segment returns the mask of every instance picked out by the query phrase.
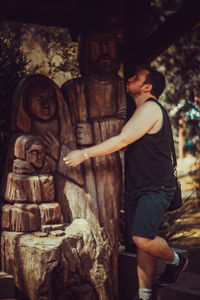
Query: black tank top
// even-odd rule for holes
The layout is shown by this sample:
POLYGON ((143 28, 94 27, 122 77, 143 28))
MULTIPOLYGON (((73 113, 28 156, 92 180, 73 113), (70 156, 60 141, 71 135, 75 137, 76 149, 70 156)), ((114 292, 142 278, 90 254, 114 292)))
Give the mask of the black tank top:
POLYGON ((171 144, 171 139, 169 126, 172 126, 167 119, 167 113, 163 106, 159 102, 152 98, 150 98, 146 101, 153 101, 159 105, 163 113, 163 124, 161 129, 157 133, 153 134, 146 134, 141 138, 128 146, 125 152, 125 194, 132 194, 137 190, 146 187, 174 187, 176 183, 174 175, 174 168, 172 160, 171 149, 170 142, 171 144))

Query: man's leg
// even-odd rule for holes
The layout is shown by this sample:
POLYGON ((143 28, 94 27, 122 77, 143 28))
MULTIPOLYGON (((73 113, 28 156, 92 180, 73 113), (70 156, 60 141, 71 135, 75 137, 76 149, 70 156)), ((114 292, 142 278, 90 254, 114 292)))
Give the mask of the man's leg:
POLYGON ((186 262, 184 258, 176 253, 172 250, 164 239, 156 235, 159 227, 163 220, 166 211, 169 204, 169 196, 167 192, 155 191, 150 192, 141 194, 138 201, 136 211, 132 225, 131 233, 133 241, 136 245, 139 250, 138 271, 138 275, 139 283, 141 287, 139 290, 139 296, 137 295, 135 299, 150 300, 149 293, 150 293, 149 288, 152 282, 152 278, 155 267, 155 262, 152 261, 158 258, 170 264, 173 264, 173 272, 168 272, 167 281, 162 279, 162 283, 166 284, 171 277, 170 281, 176 283, 178 278, 180 274, 183 270, 186 264, 186 262), (149 258, 148 264, 149 264, 148 268, 143 262, 142 255, 145 256, 146 262, 149 258), (153 260, 150 260, 150 256, 152 256, 153 260))
POLYGON ((172 284, 176 283, 182 271, 187 267, 188 261, 185 257, 176 253, 172 250, 164 239, 158 236, 153 239, 149 239, 137 236, 133 236, 133 240, 140 251, 138 251, 139 255, 138 266, 138 274, 139 286, 143 286, 148 289, 152 281, 153 273, 155 269, 155 260, 153 266, 153 259, 159 258, 159 259, 163 260, 168 263, 166 267, 165 271, 158 280, 158 285, 165 285, 172 284), (145 268, 145 263, 142 262, 143 258, 147 262, 149 259, 149 266, 145 268), (149 256, 144 254, 142 252, 149 254, 149 256), (154 256, 151 261, 150 256, 154 256))
POLYGON ((139 288, 144 288, 151 289, 152 287, 152 281, 155 269, 156 262, 156 258, 150 254, 149 254, 138 248, 137 253, 137 270, 138 278, 139 288))
POLYGON ((144 300, 148 300, 151 299, 152 291, 152 281, 155 268, 156 260, 156 258, 144 251, 138 248, 137 251, 137 269, 139 288, 138 293, 135 298, 136 300, 140 299, 144 300))
POLYGON ((158 258, 165 261, 172 261, 174 257, 174 253, 173 250, 172 250, 164 239, 158 236, 157 236, 153 239, 149 239, 137 236, 132 236, 133 240, 137 247, 138 248, 149 254, 150 254, 156 258, 158 258))
POLYGON ((165 260, 172 260, 174 255, 173 251, 172 251, 165 240, 157 236, 153 239, 149 239, 137 236, 132 236, 133 240, 137 247, 137 270, 139 287, 138 296, 134 299, 142 299, 146 300, 151 299, 152 289, 152 282, 156 264, 156 259, 159 258, 165 260))

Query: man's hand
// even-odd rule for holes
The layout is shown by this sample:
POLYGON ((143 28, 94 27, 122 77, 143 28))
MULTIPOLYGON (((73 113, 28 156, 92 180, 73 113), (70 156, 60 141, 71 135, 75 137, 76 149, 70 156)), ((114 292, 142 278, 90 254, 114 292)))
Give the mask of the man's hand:
POLYGON ((92 127, 90 123, 86 122, 84 123, 80 123, 78 124, 76 129, 77 143, 82 146, 88 145, 92 145, 93 143, 93 136, 92 127))
POLYGON ((72 167, 75 167, 84 161, 85 159, 83 155, 83 154, 82 150, 75 150, 71 152, 67 155, 67 156, 63 158, 65 164, 66 164, 72 167))

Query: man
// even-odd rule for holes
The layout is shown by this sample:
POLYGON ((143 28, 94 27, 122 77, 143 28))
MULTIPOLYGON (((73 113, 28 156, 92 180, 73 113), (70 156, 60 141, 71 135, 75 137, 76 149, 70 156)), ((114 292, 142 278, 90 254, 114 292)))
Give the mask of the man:
POLYGON ((147 300, 151 299, 152 289, 152 280, 155 268, 156 258, 162 259, 168 263, 165 271, 158 280, 159 285, 164 285, 177 282, 180 274, 185 268, 188 262, 184 256, 176 253, 170 248, 165 240, 158 236, 158 229, 163 219, 165 213, 174 195, 176 183, 175 182, 173 164, 171 160, 171 153, 169 135, 169 125, 165 116, 166 112, 157 100, 165 87, 165 80, 162 74, 151 68, 146 67, 141 69, 132 77, 128 81, 126 85, 127 92, 134 100, 136 105, 136 109, 133 115, 123 128, 120 134, 109 139, 98 145, 81 150, 74 151, 64 158, 65 163, 73 167, 77 165, 87 158, 104 155, 117 151, 127 146, 126 165, 126 196, 126 204, 128 218, 132 217, 131 232, 132 238, 137 248, 137 269, 139 286, 139 290, 135 299, 147 300), (131 211, 135 212, 131 217, 131 211), (136 210, 133 208, 137 205, 136 210))

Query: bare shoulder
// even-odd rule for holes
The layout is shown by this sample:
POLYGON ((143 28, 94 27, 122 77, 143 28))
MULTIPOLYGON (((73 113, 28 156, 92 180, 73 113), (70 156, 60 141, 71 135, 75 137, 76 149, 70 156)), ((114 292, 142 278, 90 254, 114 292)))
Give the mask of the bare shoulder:
POLYGON ((161 128, 163 124, 163 113, 161 107, 156 103, 152 101, 148 101, 143 104, 144 107, 142 108, 147 112, 144 114, 148 115, 148 119, 149 118, 152 120, 154 120, 153 125, 150 129, 149 127, 148 133, 151 134, 157 133, 161 128))
POLYGON ((157 104, 152 101, 150 102, 151 101, 143 103, 139 106, 138 106, 130 120, 128 121, 124 127, 123 126, 122 133, 123 137, 125 136, 128 142, 133 142, 137 140, 147 133, 155 133, 161 129, 163 121, 163 117, 161 108, 157 104))
POLYGON ((150 116, 156 118, 162 118, 162 111, 159 105, 156 103, 152 101, 149 101, 145 102, 139 106, 136 110, 138 114, 148 115, 150 118, 150 116))
POLYGON ((146 101, 148 102, 144 102, 141 106, 142 106, 146 109, 155 110, 153 111, 158 111, 162 112, 161 108, 160 108, 159 104, 155 103, 157 102, 151 101, 146 101))

